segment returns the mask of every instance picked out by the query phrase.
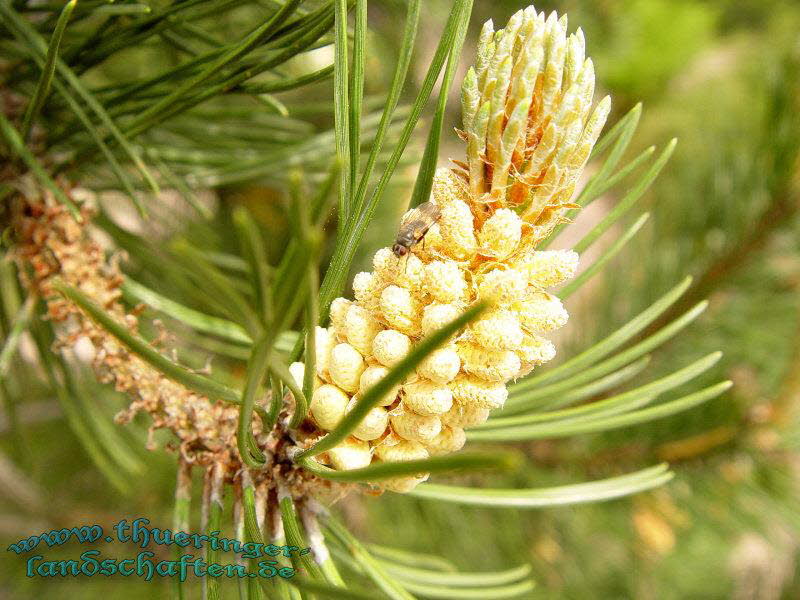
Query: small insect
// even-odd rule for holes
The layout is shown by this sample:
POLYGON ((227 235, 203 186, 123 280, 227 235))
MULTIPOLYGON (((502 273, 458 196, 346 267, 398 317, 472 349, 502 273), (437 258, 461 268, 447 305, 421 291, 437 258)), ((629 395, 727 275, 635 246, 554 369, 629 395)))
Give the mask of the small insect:
POLYGON ((402 220, 392 250, 395 255, 399 258, 408 254, 413 246, 422 241, 424 237, 432 225, 438 221, 441 216, 440 208, 431 200, 420 205, 408 213, 402 220))

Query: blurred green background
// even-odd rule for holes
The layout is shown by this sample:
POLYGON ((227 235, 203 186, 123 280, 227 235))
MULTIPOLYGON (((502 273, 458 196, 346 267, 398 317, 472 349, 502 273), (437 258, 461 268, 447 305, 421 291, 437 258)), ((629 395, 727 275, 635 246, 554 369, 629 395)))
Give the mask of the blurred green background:
MULTIPOLYGON (((512 478, 489 478, 496 487, 556 485, 670 460, 678 476, 666 487, 630 498, 593 505, 531 511, 469 509, 389 494, 379 498, 350 496, 339 508, 361 538, 418 552, 440 554, 466 571, 505 568, 530 561, 537 583, 536 598, 724 599, 787 600, 800 597, 800 234, 797 149, 800 131, 800 4, 789 0, 578 0, 537 3, 537 8, 569 14, 570 29, 583 27, 601 90, 613 95, 612 123, 641 100, 644 116, 627 156, 677 137, 679 146, 643 202, 652 214, 647 227, 606 272, 569 300, 570 322, 558 341, 559 357, 568 357, 626 321, 688 273, 696 282, 678 311, 708 297, 711 307, 702 317, 655 356, 647 373, 667 372, 694 356, 722 348, 726 355, 707 379, 733 378, 734 390, 701 407, 656 423, 604 434, 524 445, 533 468, 512 478)), ((122 433, 143 465, 140 476, 123 490, 110 485, 69 430, 48 391, 36 389, 36 364, 21 359, 14 367, 18 380, 29 381, 18 406, 20 430, 3 421, 0 478, 0 530, 4 539, 17 539, 52 527, 94 522, 109 524, 144 514, 156 523, 169 523, 174 479, 174 458, 160 451, 147 453, 141 446, 147 424, 144 418, 122 433)), ((217 216, 211 222, 180 222, 163 235, 212 238, 224 250, 232 206, 249 205, 271 232, 277 253, 286 227, 285 215, 268 180, 218 187, 217 216)), ((112 591, 119 600, 167 594, 167 584, 22 580, 22 561, 8 554, 2 562, 0 596, 98 598, 112 591)), ((396 53, 404 3, 389 1, 371 4, 367 94, 380 94, 387 87, 396 53)), ((410 160, 387 194, 382 214, 368 232, 356 271, 366 267, 374 249, 386 245, 407 202, 416 165, 410 160)), ((419 83, 451 4, 445 0, 426 1, 412 72, 419 83)), ((491 17, 499 28, 523 2, 476 2, 461 71, 470 63, 480 24, 491 17)), ((281 97, 293 117, 331 100, 330 81, 281 97)), ((587 209, 552 247, 569 247, 571 232, 601 217, 619 199, 611 193, 587 209)), ((108 422, 124 401, 85 377, 88 398, 108 422)), ((464 152, 450 128, 458 126, 458 94, 454 88, 440 162, 464 152)), ((145 48, 104 69, 144 70, 152 56, 145 48)), ((322 127, 330 124, 330 113, 315 111, 309 119, 322 127)), ((612 228, 602 240, 608 244, 619 231, 612 228)))

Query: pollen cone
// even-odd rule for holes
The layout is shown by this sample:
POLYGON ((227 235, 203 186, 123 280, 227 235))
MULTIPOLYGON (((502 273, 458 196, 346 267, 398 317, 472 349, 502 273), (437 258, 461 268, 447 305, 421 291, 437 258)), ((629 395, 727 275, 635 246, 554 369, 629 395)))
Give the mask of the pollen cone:
MULTIPOLYGON (((372 461, 414 460, 459 450, 465 442, 464 429, 485 422, 491 411, 501 409, 508 395, 506 384, 554 357, 556 348, 542 335, 566 324, 568 315, 559 299, 546 291, 574 275, 579 257, 571 250, 536 250, 537 243, 551 233, 569 204, 577 181, 609 112, 609 97, 593 106, 595 80, 592 60, 585 58, 582 31, 567 35, 567 19, 538 14, 532 6, 515 14, 504 29, 494 31, 491 21, 482 27, 475 64, 468 72, 462 85, 463 137, 466 143, 466 161, 454 169, 441 168, 435 174, 431 200, 439 206, 441 216, 411 253, 399 260, 387 246, 374 254, 372 271, 357 274, 353 283, 354 301, 339 297, 331 304, 329 328, 317 328, 317 374, 320 380, 310 405, 311 418, 321 430, 332 430, 355 400, 407 354, 427 334, 452 320, 479 299, 488 302, 491 308, 423 362, 409 378, 374 408, 341 450, 329 452, 328 462, 335 468, 349 468, 339 455, 355 447, 372 454, 372 461)), ((427 478, 425 473, 379 482, 384 488, 405 493, 427 478)), ((363 466, 363 458, 351 465, 363 466)))

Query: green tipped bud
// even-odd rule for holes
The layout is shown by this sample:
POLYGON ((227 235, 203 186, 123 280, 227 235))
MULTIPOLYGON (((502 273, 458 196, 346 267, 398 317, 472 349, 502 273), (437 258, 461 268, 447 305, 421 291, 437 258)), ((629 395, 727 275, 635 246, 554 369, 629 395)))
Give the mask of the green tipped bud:
POLYGON ((505 28, 495 31, 491 22, 487 22, 481 31, 475 67, 467 72, 462 89, 463 121, 467 147, 468 183, 473 202, 482 205, 477 214, 489 217, 500 208, 510 208, 534 226, 532 236, 549 232, 567 207, 577 181, 608 114, 608 100, 604 100, 593 109, 595 78, 593 62, 585 57, 585 39, 581 29, 567 36, 567 17, 560 17, 554 12, 547 16, 529 7, 514 14, 505 28))

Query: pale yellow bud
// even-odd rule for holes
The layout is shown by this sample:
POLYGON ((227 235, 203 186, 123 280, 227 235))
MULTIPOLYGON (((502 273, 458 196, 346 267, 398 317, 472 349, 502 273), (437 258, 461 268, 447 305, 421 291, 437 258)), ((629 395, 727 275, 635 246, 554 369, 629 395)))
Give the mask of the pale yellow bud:
POLYGON ((322 328, 317 326, 315 330, 315 338, 316 370, 318 375, 323 379, 331 382, 329 370, 329 362, 331 350, 336 343, 336 338, 328 329, 322 328))
POLYGON ((390 368, 400 362, 407 355, 411 348, 411 339, 406 335, 396 330, 388 329, 380 332, 376 335, 373 341, 373 356, 383 365, 390 368))
POLYGON ((442 238, 441 231, 438 223, 434 223, 428 230, 421 243, 414 247, 414 253, 428 261, 440 258, 445 255, 444 246, 444 241, 442 238))
POLYGON ((426 447, 432 456, 442 455, 458 451, 463 447, 466 441, 466 435, 463 429, 458 427, 454 428, 447 426, 443 426, 440 432, 436 437, 429 441, 425 442, 426 447))
POLYGON ((358 390, 360 377, 365 368, 365 364, 362 355, 352 345, 345 343, 339 343, 332 349, 330 357, 329 372, 334 383, 342 389, 348 392, 354 392, 358 390))
POLYGON ((355 275, 353 283, 353 289, 356 300, 364 307, 371 311, 376 310, 382 289, 384 284, 373 274, 369 272, 361 272, 355 275))
POLYGON ((350 399, 342 390, 334 385, 324 384, 314 391, 310 405, 310 411, 315 421, 320 428, 329 431, 336 427, 344 415, 350 399))
POLYGON ((461 361, 457 351, 451 347, 446 347, 435 350, 424 359, 417 367, 417 373, 423 377, 437 383, 449 383, 457 374, 461 366, 461 361))
POLYGON ((476 277, 479 297, 492 303, 504 305, 515 303, 524 298, 528 284, 525 274, 515 269, 493 269, 476 277))
POLYGON ((304 363, 300 362, 293 362, 289 367, 289 371, 298 387, 302 388, 304 379, 305 367, 304 363))
POLYGON ((520 306, 518 313, 520 321, 525 328, 540 331, 551 331, 561 327, 568 321, 568 314, 558 297, 543 292, 537 292, 530 295, 520 306))
POLYGON ((423 335, 427 335, 442 328, 460 315, 461 311, 456 305, 450 304, 429 304, 423 308, 421 323, 421 327, 423 335))
POLYGON ((390 248, 381 248, 374 254, 372 263, 375 276, 385 280, 392 280, 396 271, 398 260, 390 248))
POLYGON ((411 492, 418 484, 427 480, 429 476, 429 473, 425 473, 418 476, 395 477, 381 481, 380 484, 385 489, 399 493, 406 493, 411 492))
MULTIPOLYGON (((388 372, 388 368, 378 365, 371 365, 366 368, 362 374, 360 379, 359 394, 363 396, 369 389, 384 377, 388 372)), ((379 406, 386 406, 390 405, 395 401, 400 389, 400 384, 397 384, 387 393, 379 403, 379 406)))
POLYGON ((394 281, 399 284, 412 290, 418 289, 422 284, 424 276, 424 264, 416 254, 416 251, 422 246, 427 244, 427 234, 426 239, 421 243, 414 247, 414 252, 408 253, 405 257, 398 259, 398 262, 394 281))
POLYGON ((373 339, 377 333, 381 330, 381 326, 370 314, 368 310, 356 304, 351 304, 346 313, 344 320, 344 331, 348 342, 354 347, 363 355, 367 355, 371 353, 373 339))
MULTIPOLYGON (((297 385, 302 389, 304 383, 305 367, 304 363, 300 362, 295 362, 290 365, 289 370, 293 377, 297 385)), ((321 379, 315 375, 314 380, 314 389, 318 388, 323 383, 321 379)))
POLYGON ((515 349, 523 342, 523 333, 518 318, 513 312, 503 309, 496 309, 487 313, 471 324, 471 329, 474 343, 490 349, 515 349))
POLYGON ((454 401, 450 410, 440 417, 442 423, 452 428, 469 428, 486 422, 490 413, 489 409, 481 406, 473 405, 465 405, 458 402, 454 401))
POLYGON ((454 200, 445 204, 441 208, 441 216, 439 220, 439 229, 441 233, 444 251, 453 258, 459 260, 469 259, 475 255, 477 250, 477 243, 474 231, 473 215, 468 205, 460 200, 454 200))
MULTIPOLYGON (((380 444, 375 447, 375 455, 381 460, 385 462, 400 462, 414 460, 423 460, 429 457, 427 449, 419 442, 402 440, 398 443, 390 444, 380 444)), ((380 482, 381 486, 392 491, 403 493, 411 491, 414 487, 428 478, 429 474, 424 473, 416 476, 408 476, 391 478, 380 482)))
POLYGON ((542 364, 553 359, 556 353, 555 347, 550 340, 534 334, 526 334, 521 345, 516 350, 522 362, 525 363, 542 364))
POLYGON ((413 412, 423 416, 431 416, 440 415, 447 412, 452 407, 452 392, 446 385, 440 384, 424 379, 404 384, 402 392, 403 406, 413 412))
POLYGON ((427 415, 420 415, 410 411, 405 408, 400 414, 392 415, 390 418, 392 428, 397 435, 407 440, 423 442, 434 438, 441 431, 441 421, 437 416, 427 415))
POLYGON ((349 436, 348 438, 335 447, 327 451, 328 460, 336 470, 346 470, 363 468, 369 465, 372 459, 370 447, 367 442, 349 436))
POLYGON ((402 285, 409 288, 415 288, 421 284, 424 272, 424 266, 420 259, 412 253, 400 258, 395 255, 390 248, 382 248, 376 252, 373 258, 373 262, 374 274, 381 280, 402 285))
POLYGON ((546 250, 542 251, 534 251, 525 256, 518 267, 526 272, 530 283, 543 288, 554 286, 574 276, 578 266, 579 255, 572 250, 546 250))
POLYGON ((493 350, 467 342, 463 342, 458 345, 458 353, 461 359, 464 371, 486 381, 497 381, 504 382, 515 376, 519 371, 521 364, 519 356, 513 350, 493 350))
MULTIPOLYGON (((384 447, 393 446, 405 441, 394 433, 390 428, 385 436, 379 440, 374 441, 371 445, 374 453, 377 457, 377 451, 380 447, 384 447)), ((392 410, 389 415, 391 417, 392 410)))
POLYGON ((479 236, 480 247, 483 254, 500 259, 504 259, 514 252, 520 242, 522 230, 522 220, 513 210, 502 208, 496 211, 482 226, 479 236))
POLYGON ((438 167, 435 172, 431 188, 432 194, 439 206, 442 207, 453 202, 457 202, 464 198, 469 197, 469 190, 466 182, 449 168, 445 167, 438 167))
POLYGON ((340 297, 333 300, 331 304, 329 313, 330 319, 332 325, 340 336, 343 336, 345 329, 344 322, 345 316, 352 302, 344 298, 340 297))
POLYGON ((438 302, 445 303, 451 303, 462 298, 467 286, 466 282, 459 268, 455 263, 448 261, 435 260, 425 266, 424 287, 427 292, 438 302))
POLYGON ((524 378, 534 370, 537 365, 536 363, 532 363, 522 362, 519 372, 517 373, 516 378, 524 378))
POLYGON ((418 331, 418 315, 419 307, 408 289, 395 285, 389 285, 381 292, 380 307, 384 319, 390 326, 398 330, 406 333, 413 334, 418 331))
POLYGON ((495 409, 503 406, 508 396, 508 392, 504 383, 500 382, 488 382, 471 375, 466 375, 460 374, 450 385, 454 400, 465 406, 477 406, 490 409, 495 409))
MULTIPOLYGON (((368 412, 356 428, 353 430, 352 435, 361 440, 368 441, 377 439, 384 434, 388 425, 389 415, 385 409, 380 407, 375 407, 368 412)), ((347 413, 351 410, 358 400, 358 396, 354 396, 347 407, 347 413)))

